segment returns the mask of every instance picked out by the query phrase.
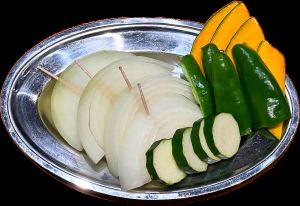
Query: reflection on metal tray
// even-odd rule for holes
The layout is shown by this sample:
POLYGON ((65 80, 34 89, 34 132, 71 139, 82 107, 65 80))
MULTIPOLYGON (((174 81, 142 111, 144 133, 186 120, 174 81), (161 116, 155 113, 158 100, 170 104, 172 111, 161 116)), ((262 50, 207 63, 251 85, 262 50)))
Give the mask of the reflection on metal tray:
POLYGON ((189 53, 194 39, 201 29, 202 24, 187 21, 159 18, 123 18, 92 22, 62 32, 40 43, 33 48, 16 63, 10 72, 4 84, 2 92, 2 119, 13 140, 25 154, 44 169, 72 187, 88 194, 111 199, 120 197, 132 199, 151 200, 181 199, 195 196, 200 197, 227 189, 243 182, 259 174, 278 159, 288 147, 292 140, 298 125, 299 112, 298 97, 290 79, 286 77, 286 94, 292 113, 292 117, 286 124, 286 128, 283 138, 278 143, 271 139, 265 137, 264 133, 257 133, 251 138, 244 141, 237 155, 232 159, 215 164, 209 167, 209 172, 190 176, 183 181, 171 187, 166 187, 154 182, 132 191, 121 191, 117 179, 111 176, 106 166, 105 159, 95 166, 84 153, 77 152, 65 143, 51 124, 51 119, 44 111, 50 109, 49 98, 53 85, 53 81, 36 69, 36 65, 42 65, 50 71, 56 74, 60 73, 71 63, 78 58, 100 50, 118 50, 134 52, 139 55, 149 56, 170 62, 175 65, 174 75, 179 77, 181 72, 177 65, 179 56, 189 53))

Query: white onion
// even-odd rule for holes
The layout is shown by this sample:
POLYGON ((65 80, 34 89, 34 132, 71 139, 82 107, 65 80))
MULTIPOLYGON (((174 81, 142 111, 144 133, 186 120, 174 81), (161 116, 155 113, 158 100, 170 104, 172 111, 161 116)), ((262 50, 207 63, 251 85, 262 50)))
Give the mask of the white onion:
POLYGON ((125 134, 119 143, 120 147, 118 162, 119 177, 122 189, 127 190, 133 189, 141 186, 151 181, 151 179, 146 168, 146 152, 154 141, 164 138, 171 138, 172 136, 178 128, 189 127, 197 120, 202 117, 198 106, 193 102, 182 95, 174 93, 161 93, 161 94, 147 101, 149 105, 150 115, 146 115, 141 107, 134 118, 127 127, 128 128, 125 134), (149 125, 139 124, 141 120, 147 121, 149 125), (130 166, 126 165, 130 163, 130 166))
MULTIPOLYGON (((51 98, 51 113, 54 124, 57 129, 63 138, 74 148, 80 151, 82 150, 82 146, 80 141, 77 135, 77 109, 80 97, 80 94, 76 93, 66 86, 59 81, 57 81, 54 87, 51 98)), ((109 51, 101 51, 87 56, 77 60, 81 66, 89 72, 92 76, 102 69, 104 67, 114 61, 127 57, 133 56, 133 54, 125 52, 109 51)), ((76 63, 72 63, 60 76, 60 78, 77 86, 84 89, 87 84, 90 80, 90 77, 83 71, 80 68, 76 63)))
POLYGON ((108 115, 112 104, 121 92, 128 90, 126 83, 119 69, 121 66, 132 85, 144 78, 148 78, 154 75, 161 74, 170 74, 171 70, 171 66, 165 67, 166 63, 159 64, 159 61, 143 57, 131 57, 129 58, 114 62, 96 74, 86 87, 80 99, 77 115, 77 132, 84 149, 93 162, 96 163, 104 156, 103 145, 103 137, 108 115))

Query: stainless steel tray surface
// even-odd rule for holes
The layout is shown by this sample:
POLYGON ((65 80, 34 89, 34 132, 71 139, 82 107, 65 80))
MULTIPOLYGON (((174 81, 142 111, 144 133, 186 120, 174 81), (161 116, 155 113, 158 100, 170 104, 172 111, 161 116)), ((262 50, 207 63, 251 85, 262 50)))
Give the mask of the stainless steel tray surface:
POLYGON ((160 18, 121 18, 96 21, 71 28, 54 35, 38 44, 26 53, 13 67, 7 77, 2 89, 2 101, 1 105, 2 119, 11 137, 18 147, 32 160, 43 169, 66 184, 82 192, 103 198, 123 198, 145 200, 161 200, 180 199, 192 197, 202 197, 229 189, 251 179, 264 171, 271 165, 275 163, 288 147, 292 140, 297 128, 299 119, 299 109, 297 93, 290 79, 286 76, 286 94, 292 113, 292 117, 286 124, 286 129, 283 137, 278 144, 273 140, 257 135, 251 139, 244 140, 238 154, 232 159, 212 165, 206 173, 190 176, 180 183, 171 187, 166 187, 157 183, 152 183, 132 191, 121 191, 118 180, 111 176, 106 166, 105 159, 95 166, 85 154, 76 151, 66 144, 51 125, 51 120, 45 115, 45 111, 50 109, 49 98, 53 83, 49 78, 35 68, 40 65, 57 75, 76 59, 100 50, 117 50, 134 52, 139 55, 145 55, 172 63, 178 69, 173 73, 179 77, 181 72, 177 64, 179 57, 188 53, 196 36, 202 28, 202 24, 188 21, 160 18))

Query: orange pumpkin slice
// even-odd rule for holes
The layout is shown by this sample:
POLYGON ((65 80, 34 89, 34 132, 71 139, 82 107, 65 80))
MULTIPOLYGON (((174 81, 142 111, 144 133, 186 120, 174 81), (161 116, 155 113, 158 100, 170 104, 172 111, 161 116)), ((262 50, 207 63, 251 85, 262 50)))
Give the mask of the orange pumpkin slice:
POLYGON ((203 28, 195 40, 192 47, 191 54, 194 57, 198 64, 203 74, 205 75, 204 70, 202 64, 202 55, 201 48, 207 44, 210 43, 212 37, 215 32, 216 29, 223 19, 238 3, 237 1, 232 1, 232 2, 226 5, 213 14, 206 22, 203 28))
POLYGON ((260 26, 255 17, 250 17, 249 19, 245 21, 235 34, 230 41, 230 42, 226 49, 226 53, 233 61, 232 50, 233 46, 240 43, 245 43, 251 48, 255 50, 257 49, 261 41, 265 39, 263 32, 260 26))
POLYGON ((250 18, 249 12, 248 11, 244 3, 241 2, 229 12, 219 25, 210 42, 216 44, 219 49, 225 51, 230 41, 234 35, 241 26, 246 20, 250 18))
MULTIPOLYGON (((282 53, 265 40, 260 43, 260 44, 257 50, 258 53, 276 80, 280 87, 284 94, 285 90, 285 59, 282 53)), ((275 137, 279 139, 282 137, 283 129, 283 123, 281 123, 269 129, 268 129, 275 137)))

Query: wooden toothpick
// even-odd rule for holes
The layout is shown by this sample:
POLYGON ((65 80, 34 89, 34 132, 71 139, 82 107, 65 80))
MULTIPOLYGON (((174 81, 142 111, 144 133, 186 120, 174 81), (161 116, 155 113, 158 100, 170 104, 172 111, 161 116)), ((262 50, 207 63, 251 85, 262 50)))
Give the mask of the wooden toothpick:
POLYGON ((147 115, 151 114, 150 113, 146 102, 141 86, 141 83, 138 83, 137 85, 138 87, 142 102, 147 115))
POLYGON ((75 62, 74 62, 85 74, 91 78, 93 77, 91 73, 80 64, 79 61, 75 60, 75 62))
POLYGON ((119 65, 119 69, 126 83, 129 90, 133 89, 132 88, 132 86, 124 71, 122 67, 120 66, 119 65))
POLYGON ((56 80, 60 82, 67 87, 77 93, 80 94, 82 93, 82 89, 76 85, 74 85, 74 84, 63 79, 53 74, 40 66, 37 66, 37 70, 38 69, 47 75, 56 80))

